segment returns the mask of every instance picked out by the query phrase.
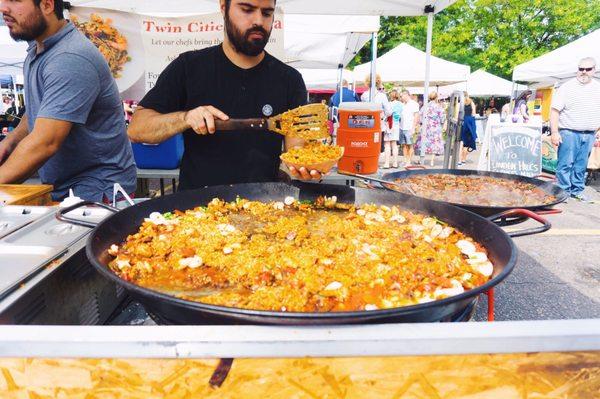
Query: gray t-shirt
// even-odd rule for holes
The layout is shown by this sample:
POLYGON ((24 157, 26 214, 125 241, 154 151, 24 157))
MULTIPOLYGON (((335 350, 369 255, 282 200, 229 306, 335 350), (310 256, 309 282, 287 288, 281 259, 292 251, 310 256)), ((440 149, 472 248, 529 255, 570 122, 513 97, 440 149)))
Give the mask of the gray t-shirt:
POLYGON ((130 142, 127 137, 122 105, 118 90, 107 63, 97 48, 78 31, 72 24, 68 23, 64 28, 44 41, 44 51, 36 55, 36 42, 31 42, 24 65, 26 110, 29 131, 32 132, 37 118, 45 118, 73 122, 73 127, 58 151, 40 168, 39 172, 42 182, 54 185, 53 199, 58 200, 68 195, 68 190, 73 188, 75 195, 88 200, 101 201, 103 196, 112 199, 113 183, 120 183, 127 192, 135 191, 136 171, 130 142))
POLYGON ((594 131, 600 128, 600 82, 595 79, 586 84, 582 84, 575 78, 566 82, 555 91, 552 98, 552 108, 559 110, 559 128, 581 131, 594 131))

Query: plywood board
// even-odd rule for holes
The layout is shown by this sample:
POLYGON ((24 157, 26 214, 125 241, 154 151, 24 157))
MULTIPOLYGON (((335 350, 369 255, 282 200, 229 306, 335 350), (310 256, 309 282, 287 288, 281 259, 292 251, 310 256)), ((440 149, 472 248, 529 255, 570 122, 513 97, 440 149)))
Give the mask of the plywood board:
POLYGON ((7 205, 49 205, 51 201, 50 193, 54 186, 48 185, 40 185, 0 184, 0 204, 7 205))
POLYGON ((152 399, 165 398, 362 398, 446 398, 451 399, 500 398, 505 399, 580 398, 598 398, 600 390, 600 352, 580 352, 576 353, 544 353, 487 355, 353 358, 275 359, 235 359, 231 369, 221 387, 211 387, 209 381, 219 363, 219 359, 197 360, 171 359, 0 359, 0 397, 5 399, 36 398, 128 398, 152 399))

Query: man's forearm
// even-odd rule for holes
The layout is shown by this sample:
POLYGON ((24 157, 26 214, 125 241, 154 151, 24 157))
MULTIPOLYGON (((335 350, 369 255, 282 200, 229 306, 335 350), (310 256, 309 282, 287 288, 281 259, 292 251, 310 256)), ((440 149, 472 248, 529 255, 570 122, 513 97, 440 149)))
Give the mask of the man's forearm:
POLYGON ((185 120, 186 111, 163 114, 150 109, 138 108, 134 114, 128 129, 128 135, 131 141, 155 144, 160 143, 190 128, 189 124, 185 120))
POLYGON ((26 139, 20 142, 7 160, 0 168, 0 184, 15 183, 20 183, 28 178, 36 171, 58 150, 51 146, 41 145, 37 142, 31 142, 26 139))
POLYGON ((5 145, 9 146, 11 152, 15 149, 18 144, 29 134, 27 123, 27 117, 23 115, 23 117, 15 129, 7 135, 3 142, 5 142, 5 145))
POLYGON ((34 128, 31 133, 21 140, 12 153, 0 168, 0 183, 16 183, 21 182, 29 177, 57 152, 71 130, 72 126, 71 122, 46 118, 37 118, 35 124, 34 128))

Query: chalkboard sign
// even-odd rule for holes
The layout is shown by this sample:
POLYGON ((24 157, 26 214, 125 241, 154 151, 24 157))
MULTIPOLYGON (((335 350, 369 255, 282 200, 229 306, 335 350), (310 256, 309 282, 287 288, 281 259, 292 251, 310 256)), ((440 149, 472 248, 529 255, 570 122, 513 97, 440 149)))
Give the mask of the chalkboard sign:
POLYGON ((542 146, 542 127, 540 125, 505 123, 491 125, 489 141, 489 170, 492 171, 532 177, 540 174, 541 170, 542 156, 541 152, 542 146))

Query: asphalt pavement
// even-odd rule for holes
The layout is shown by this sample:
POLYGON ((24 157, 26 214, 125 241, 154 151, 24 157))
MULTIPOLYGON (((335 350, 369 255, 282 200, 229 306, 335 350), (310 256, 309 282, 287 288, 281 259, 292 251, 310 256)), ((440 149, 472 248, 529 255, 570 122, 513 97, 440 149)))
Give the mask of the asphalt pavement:
MULTIPOLYGON (((513 239, 519 250, 517 265, 510 276, 495 289, 495 312, 496 320, 532 320, 600 318, 600 192, 600 186, 588 186, 584 193, 596 202, 586 203, 571 199, 555 208, 563 210, 561 214, 546 216, 553 226, 548 232, 538 235, 519 237, 513 239)), ((487 299, 482 296, 475 320, 486 320, 487 299)), ((512 226, 512 230, 534 224, 528 222, 522 225, 512 226)))

